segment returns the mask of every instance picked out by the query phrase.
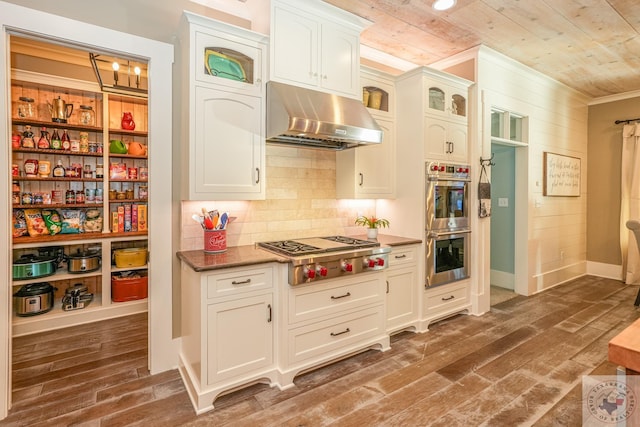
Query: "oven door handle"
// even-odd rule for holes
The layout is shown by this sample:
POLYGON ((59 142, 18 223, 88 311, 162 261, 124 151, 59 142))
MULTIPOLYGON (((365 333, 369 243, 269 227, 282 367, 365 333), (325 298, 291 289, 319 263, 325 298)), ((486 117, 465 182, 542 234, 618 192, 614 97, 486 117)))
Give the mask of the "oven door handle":
POLYGON ((463 230, 447 231, 439 232, 435 231, 431 231, 427 232, 427 238, 435 239, 440 237, 456 235, 456 234, 460 234, 471 233, 471 230, 467 229, 461 229, 463 230))

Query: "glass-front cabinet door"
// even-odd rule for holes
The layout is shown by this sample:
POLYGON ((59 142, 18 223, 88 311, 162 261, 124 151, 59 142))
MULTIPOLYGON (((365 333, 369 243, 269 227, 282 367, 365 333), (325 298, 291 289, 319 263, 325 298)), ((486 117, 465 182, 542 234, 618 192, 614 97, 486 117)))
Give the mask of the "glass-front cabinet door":
POLYGON ((440 85, 438 86, 431 86, 428 90, 428 112, 440 114, 450 117, 466 118, 467 114, 467 102, 466 95, 459 93, 455 88, 444 85, 440 85))
POLYGON ((250 40, 236 40, 229 34, 219 37, 203 32, 195 31, 195 79, 201 82, 232 88, 240 91, 257 95, 262 94, 264 77, 262 73, 262 64, 266 57, 266 53, 263 46, 250 40))

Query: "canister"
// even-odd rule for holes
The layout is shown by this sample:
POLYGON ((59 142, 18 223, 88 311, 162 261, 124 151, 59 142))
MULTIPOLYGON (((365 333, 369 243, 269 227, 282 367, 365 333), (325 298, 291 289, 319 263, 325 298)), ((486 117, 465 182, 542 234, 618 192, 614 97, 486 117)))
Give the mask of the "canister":
POLYGON ((97 164, 96 165, 96 169, 95 174, 96 172, 96 178, 103 178, 104 171, 103 164, 99 163, 97 164))
POLYGON ((33 202, 32 193, 28 192, 24 192, 26 193, 22 193, 22 204, 26 204, 25 205, 34 203, 33 202))
POLYGON ((109 195, 109 200, 116 200, 117 196, 117 191, 114 189, 110 189, 108 193, 109 195))
POLYGON ((96 189, 90 188, 86 188, 85 191, 85 199, 87 203, 94 203, 96 200, 96 189))
POLYGON ((98 188, 95 191, 95 202, 98 203, 102 203, 104 199, 103 190, 104 189, 98 188))
POLYGON ((43 197, 42 193, 34 193, 33 196, 33 204, 43 204, 43 197))
POLYGON ((133 199, 134 197, 134 190, 132 189, 126 189, 125 192, 125 198, 129 200, 133 199))
POLYGON ((63 202, 63 195, 61 190, 52 190, 51 193, 51 199, 54 204, 62 204, 63 202))
POLYGON ((84 191, 79 190, 75 192, 75 202, 78 204, 84 204, 85 202, 85 195, 84 191))
POLYGON ((142 180, 147 180, 148 178, 148 168, 146 167, 140 167, 139 170, 139 179, 142 180))
POLYGON ((146 186, 140 186, 138 190, 138 198, 141 200, 146 200, 148 197, 148 187, 146 186))

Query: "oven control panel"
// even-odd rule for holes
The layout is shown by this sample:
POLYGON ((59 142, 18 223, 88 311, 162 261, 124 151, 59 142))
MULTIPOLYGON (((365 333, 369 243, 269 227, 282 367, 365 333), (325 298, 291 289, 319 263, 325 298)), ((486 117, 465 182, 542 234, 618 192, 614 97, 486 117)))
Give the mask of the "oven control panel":
POLYGON ((310 262, 298 265, 291 265, 289 268, 289 285, 295 285, 313 282, 373 271, 383 270, 389 266, 388 253, 379 253, 365 256, 361 256, 331 260, 314 262, 310 262))
POLYGON ((470 180, 470 165, 466 164, 458 164, 436 161, 426 162, 426 173, 428 180, 445 180, 449 179, 462 180, 470 180))

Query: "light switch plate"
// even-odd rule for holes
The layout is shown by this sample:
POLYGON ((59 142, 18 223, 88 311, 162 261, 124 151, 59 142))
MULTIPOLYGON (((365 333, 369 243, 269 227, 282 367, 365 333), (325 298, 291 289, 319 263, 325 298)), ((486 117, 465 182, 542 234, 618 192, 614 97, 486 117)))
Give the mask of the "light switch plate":
POLYGON ((508 207, 508 198, 498 198, 498 206, 501 207, 508 207))

